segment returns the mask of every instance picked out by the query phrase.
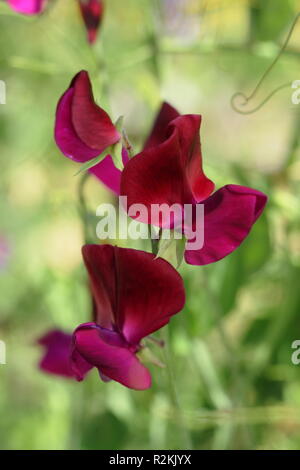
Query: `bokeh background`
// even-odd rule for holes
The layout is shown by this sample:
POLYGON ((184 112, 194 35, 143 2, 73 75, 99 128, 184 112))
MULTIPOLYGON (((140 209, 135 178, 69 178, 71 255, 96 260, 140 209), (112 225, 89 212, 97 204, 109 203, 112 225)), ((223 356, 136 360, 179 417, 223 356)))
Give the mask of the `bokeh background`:
MULTIPOLYGON (((300 105, 292 104, 290 85, 278 92, 256 112, 246 115, 236 112, 229 102, 236 91, 250 93, 279 50, 300 7, 297 0, 108 0, 99 39, 92 49, 88 44, 75 0, 53 0, 47 11, 38 18, 29 18, 13 13, 4 2, 0 2, 0 77, 7 85, 7 103, 0 106, 0 258, 0 340, 6 341, 7 365, 0 365, 0 449, 173 449, 191 447, 198 449, 300 449, 300 367, 291 362, 292 342, 300 337, 300 188, 299 133, 300 105), (185 280, 187 299, 186 309, 172 320, 170 328, 170 346, 180 414, 169 395, 167 371, 150 364, 154 385, 146 392, 131 391, 116 383, 103 384, 94 370, 83 384, 43 374, 37 367, 42 353, 35 340, 50 328, 58 327, 70 332, 89 315, 90 306, 80 252, 83 236, 78 209, 78 166, 61 155, 53 141, 53 126, 56 103, 72 77, 80 69, 88 69, 92 78, 96 98, 115 118, 124 114, 126 128, 136 150, 140 149, 162 99, 167 100, 183 113, 201 113, 203 117, 201 136, 206 174, 215 181, 217 187, 230 183, 250 185, 269 194, 269 205, 247 240, 235 253, 214 265, 204 267, 182 266, 180 271, 185 280)), ((255 97, 244 109, 250 110, 258 105, 278 86, 300 79, 300 23, 294 31, 286 51, 266 78, 255 97)), ((88 182, 87 201, 92 214, 101 202, 113 201, 112 195, 97 181, 92 179, 88 182)), ((160 358, 163 352, 152 344, 151 351, 160 358)))

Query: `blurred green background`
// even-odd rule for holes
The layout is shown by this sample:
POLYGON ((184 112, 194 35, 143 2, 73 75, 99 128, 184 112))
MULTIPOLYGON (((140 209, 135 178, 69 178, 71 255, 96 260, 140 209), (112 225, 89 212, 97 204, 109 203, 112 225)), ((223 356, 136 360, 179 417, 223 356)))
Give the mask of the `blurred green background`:
MULTIPOLYGON (((0 366, 0 449, 159 449, 192 447, 196 449, 300 449, 300 367, 291 363, 292 342, 300 337, 300 187, 299 135, 300 105, 291 104, 292 88, 288 86, 277 93, 256 113, 243 115, 233 110, 230 104, 231 96, 238 91, 250 93, 279 50, 300 7, 299 0, 125 0, 108 0, 99 39, 93 49, 88 45, 76 2, 72 0, 57 0, 37 19, 12 13, 4 1, 0 5, 0 79, 6 82, 8 103, 0 106, 0 209, 1 213, 0 236, 2 253, 10 251, 0 270, 0 339, 6 342, 8 364, 0 366), (264 215, 255 226, 250 236, 235 253, 214 265, 204 267, 182 266, 180 272, 184 278, 187 292, 187 308, 171 322, 170 334, 173 368, 181 414, 174 410, 168 390, 167 371, 150 364, 154 385, 146 392, 131 391, 116 383, 103 384, 94 370, 83 384, 45 375, 37 367, 42 351, 35 343, 37 338, 55 326, 71 332, 78 324, 87 320, 90 308, 80 250, 83 238, 77 207, 78 166, 62 156, 53 141, 53 127, 56 102, 73 77, 81 68, 90 71, 97 100, 116 118, 124 114, 126 128, 136 149, 140 149, 162 99, 167 100, 183 113, 200 113, 203 117, 201 136, 205 171, 218 187, 230 183, 249 185, 268 194, 270 200, 264 215)), ((287 49, 246 109, 254 108, 278 86, 300 79, 300 23, 294 31, 287 49)), ((101 202, 113 200, 111 194, 92 178, 88 186, 88 204, 93 213, 101 202)), ((154 345, 151 350, 159 356, 163 353, 154 345)))

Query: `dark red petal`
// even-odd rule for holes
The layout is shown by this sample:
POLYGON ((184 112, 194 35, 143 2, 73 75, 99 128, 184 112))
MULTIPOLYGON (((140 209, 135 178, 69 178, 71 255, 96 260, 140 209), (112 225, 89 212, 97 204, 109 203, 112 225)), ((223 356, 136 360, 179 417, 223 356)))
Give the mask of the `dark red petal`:
MULTIPOLYGON (((174 204, 184 205, 205 199, 213 191, 214 185, 203 173, 200 146, 199 132, 201 117, 196 115, 185 115, 177 118, 169 124, 167 132, 168 137, 160 145, 146 149, 128 162, 122 174, 121 181, 121 195, 127 196, 128 207, 137 203, 146 205, 149 213, 152 204, 166 204, 170 206, 174 204)), ((138 220, 150 223, 150 219, 145 220, 138 216, 138 220)), ((157 221, 152 219, 151 223, 156 225, 157 221)), ((165 226, 162 220, 159 226, 165 226)))
POLYGON ((185 255, 185 259, 187 263, 195 265, 206 265, 217 261, 228 255, 237 248, 248 235, 253 225, 261 214, 267 201, 267 196, 259 191, 246 187, 235 185, 227 185, 217 191, 209 198, 204 203, 204 247, 200 250, 186 250, 185 255))
POLYGON ((185 115, 177 118, 170 125, 171 129, 176 128, 178 131, 179 140, 181 151, 182 163, 190 189, 196 201, 199 202, 207 198, 214 191, 214 183, 205 176, 202 167, 202 158, 200 140, 200 135, 201 115, 185 115))
POLYGON ((176 270, 166 261, 160 258, 155 259, 154 255, 142 251, 117 248, 117 270, 119 278, 119 300, 118 323, 125 337, 130 343, 137 344, 143 337, 147 336, 167 324, 172 316, 183 309, 185 301, 185 293, 182 279, 176 270))
POLYGON ((89 147, 81 140, 76 133, 72 123, 72 115, 71 110, 74 93, 74 88, 69 88, 60 99, 57 106, 55 125, 55 140, 57 145, 63 154, 75 161, 80 162, 85 162, 94 158, 100 154, 99 150, 96 150, 89 147))
POLYGON ((144 150, 158 145, 164 141, 166 137, 166 133, 167 127, 170 122, 176 118, 180 116, 180 115, 176 109, 166 102, 164 102, 161 107, 159 112, 155 120, 153 127, 149 136, 146 141, 144 146, 144 150))
POLYGON ((104 2, 101 0, 79 0, 79 4, 81 12, 87 31, 88 39, 90 43, 94 43, 97 37, 97 33, 103 16, 104 8, 104 2))
POLYGON ((117 309, 117 290, 115 274, 115 258, 113 246, 108 245, 85 245, 82 249, 82 254, 89 276, 92 295, 95 303, 96 315, 95 321, 103 328, 111 328, 115 321, 114 313, 117 309))
MULTIPOLYGON (((74 351, 78 353, 93 366, 97 367, 101 376, 114 380, 130 388, 137 390, 145 390, 151 386, 151 377, 149 372, 139 361, 134 353, 123 342, 122 338, 118 333, 104 329, 94 324, 82 324, 74 331, 74 351)), ((80 381, 82 378, 75 361, 74 370, 80 381)))
MULTIPOLYGON (((52 330, 39 339, 38 343, 45 348, 45 353, 39 365, 42 370, 48 373, 66 377, 74 378, 74 374, 71 365, 71 357, 72 335, 67 334, 59 330, 52 330)), ((83 375, 85 375, 91 368, 82 357, 78 357, 83 375)))
POLYGON ((90 80, 87 71, 81 71, 73 78, 71 85, 74 89, 74 92, 72 104, 72 121, 75 131, 80 139, 90 148, 98 150, 99 154, 111 145, 112 145, 119 141, 121 137, 119 133, 106 112, 95 103, 90 80))
POLYGON ((183 282, 176 270, 167 262, 161 258, 155 259, 154 255, 142 251, 115 247, 108 245, 85 245, 83 249, 83 256, 88 269, 93 290, 93 294, 99 307, 97 321, 101 326, 108 325, 113 316, 116 328, 121 332, 129 343, 137 345, 142 338, 157 330, 169 322, 170 317, 178 312, 184 307, 185 297, 183 282))
MULTIPOLYGON (((63 95, 59 101, 57 107, 55 125, 55 140, 57 145, 63 154, 75 161, 80 162, 86 162, 98 156, 101 152, 87 146, 78 136, 75 131, 72 121, 71 109, 74 95, 74 88, 70 87, 63 95)), ((121 171, 115 167, 111 157, 108 155, 104 160, 89 170, 93 174, 110 189, 118 195, 120 192, 120 187, 121 171)), ((123 149, 123 163, 126 164, 128 160, 127 152, 123 149)))
MULTIPOLYGON (((178 131, 174 129, 170 137, 157 147, 152 147, 142 152, 130 160, 125 167, 121 176, 121 196, 127 196, 128 209, 132 205, 137 203, 145 205, 148 210, 149 215, 151 212, 151 208, 153 204, 164 204, 171 205, 175 204, 183 205, 194 201, 193 196, 187 184, 185 174, 182 167, 180 145, 179 147, 178 131)), ((142 217, 138 217, 139 221, 150 223, 150 216, 145 219, 142 217)), ((156 220, 151 220, 152 224, 156 225, 156 220)), ((161 220, 160 226, 165 225, 163 220, 161 220)))

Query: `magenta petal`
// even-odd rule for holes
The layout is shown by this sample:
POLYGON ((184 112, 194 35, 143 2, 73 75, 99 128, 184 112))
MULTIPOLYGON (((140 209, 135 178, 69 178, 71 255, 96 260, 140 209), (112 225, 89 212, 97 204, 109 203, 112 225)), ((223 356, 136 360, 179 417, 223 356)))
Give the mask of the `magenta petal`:
MULTIPOLYGON (((39 339, 38 343, 45 348, 45 353, 39 364, 42 370, 48 373, 65 377, 75 378, 71 365, 72 335, 67 334, 59 330, 52 330, 39 339)), ((79 361, 84 375, 90 370, 90 366, 83 358, 78 356, 78 361, 79 361)))
POLYGON ((73 336, 72 338, 72 351, 70 355, 70 365, 74 379, 75 377, 77 381, 82 381, 85 377, 88 372, 93 368, 93 365, 86 361, 80 353, 75 349, 74 350, 73 341, 73 336), (76 373, 75 370, 75 366, 76 368, 76 373))
POLYGON ((11 8, 20 13, 31 15, 37 14, 41 12, 45 4, 45 0, 8 0, 8 4, 9 4, 11 8))
MULTIPOLYGON (((151 386, 151 377, 149 372, 139 361, 135 355, 126 345, 118 333, 106 330, 92 323, 80 325, 74 332, 74 350, 78 352, 92 365, 98 368, 100 374, 107 378, 114 380, 130 388, 137 390, 145 390, 151 386)), ((77 373, 77 366, 75 363, 74 372, 77 373)))
POLYGON ((246 187, 235 185, 227 185, 217 191, 204 202, 204 245, 202 249, 198 250, 186 250, 185 255, 186 262, 193 265, 206 265, 217 261, 228 255, 237 248, 248 235, 253 225, 261 214, 267 201, 267 196, 259 191, 246 187))
POLYGON ((102 108, 95 103, 93 96, 92 88, 88 73, 85 71, 81 71, 73 78, 71 85, 74 89, 74 93, 72 101, 72 123, 76 133, 81 140, 90 148, 98 150, 100 154, 108 147, 116 143, 120 140, 121 136, 108 115, 102 108))
POLYGON ((57 108, 55 126, 55 140, 57 145, 64 155, 78 162, 85 162, 94 158, 100 154, 99 150, 92 149, 79 139, 72 124, 72 115, 71 111, 72 107, 72 102, 74 94, 74 88, 69 88, 60 99, 57 108))
MULTIPOLYGON (((100 154, 99 150, 96 150, 89 147, 78 137, 73 126, 71 112, 74 90, 71 86, 64 94, 59 101, 56 112, 55 131, 55 140, 57 145, 63 154, 75 161, 83 163, 96 157, 100 154)), ((103 161, 99 163, 89 170, 94 175, 111 190, 117 194, 120 194, 120 187, 121 171, 116 168, 112 160, 111 156, 106 156, 103 161)), ((128 161, 128 155, 125 149, 123 149, 123 160, 124 166, 128 161)))
POLYGON ((182 279, 175 269, 165 260, 157 258, 152 254, 137 250, 114 247, 110 245, 85 245, 82 250, 85 263, 89 273, 93 294, 98 308, 97 323, 109 329, 113 323, 130 344, 137 345, 142 338, 152 333, 168 323, 171 317, 183 308, 185 300, 185 293, 182 279))

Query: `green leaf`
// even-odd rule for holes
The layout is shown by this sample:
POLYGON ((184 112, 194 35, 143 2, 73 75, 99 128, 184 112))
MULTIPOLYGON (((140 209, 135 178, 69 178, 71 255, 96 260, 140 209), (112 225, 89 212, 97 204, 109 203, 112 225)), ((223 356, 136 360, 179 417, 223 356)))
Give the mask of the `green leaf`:
POLYGON ((165 259, 171 263, 174 267, 179 268, 183 260, 186 242, 186 239, 183 234, 180 239, 175 239, 175 230, 166 230, 162 232, 162 237, 159 242, 158 247, 158 252, 156 258, 160 257, 165 259), (169 235, 168 238, 163 238, 164 235, 169 235))
POLYGON ((111 156, 115 167, 122 171, 124 167, 122 156, 122 141, 117 142, 112 148, 111 156))
MULTIPOLYGON (((117 168, 122 171, 124 167, 123 162, 122 155, 122 151, 123 143, 121 138, 117 143, 112 146, 111 151, 112 149, 111 154, 113 162, 116 168, 117 168)), ((117 120, 115 124, 115 126, 120 134, 122 135, 123 129, 123 125, 124 117, 120 116, 117 120)))
POLYGON ((115 123, 116 124, 114 124, 119 133, 122 134, 123 124, 124 120, 124 116, 120 116, 115 123))
POLYGON ((122 155, 123 144, 124 145, 126 149, 126 141, 124 144, 124 130, 123 128, 124 116, 120 116, 115 123, 115 126, 118 131, 122 137, 117 143, 112 146, 112 150, 111 154, 113 162, 116 168, 117 168, 122 171, 124 167, 122 155))
POLYGON ((272 246, 270 236, 270 230, 267 216, 264 213, 256 223, 244 244, 241 246, 241 250, 243 253, 243 262, 245 271, 247 275, 249 275, 257 271, 263 267, 265 263, 269 260, 272 253, 272 246))
POLYGON ((238 294, 245 281, 245 276, 243 260, 241 251, 239 249, 223 260, 219 262, 223 264, 223 270, 222 275, 220 281, 219 291, 219 295, 220 303, 223 315, 225 315, 231 311, 235 307, 237 299, 238 294))
POLYGON ((112 152, 112 147, 108 147, 107 149, 98 156, 93 159, 86 162, 82 165, 81 166, 79 170, 75 175, 76 176, 88 170, 96 165, 102 161, 106 156, 111 154, 112 152))

